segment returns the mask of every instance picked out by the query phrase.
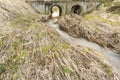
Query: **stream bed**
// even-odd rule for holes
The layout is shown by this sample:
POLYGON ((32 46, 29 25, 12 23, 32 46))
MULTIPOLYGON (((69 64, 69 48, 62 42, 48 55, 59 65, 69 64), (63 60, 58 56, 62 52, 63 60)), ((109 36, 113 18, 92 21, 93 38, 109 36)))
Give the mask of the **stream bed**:
POLYGON ((115 52, 110 50, 107 48, 102 47, 99 45, 95 43, 89 41, 83 38, 74 38, 70 36, 65 32, 60 30, 59 27, 59 25, 58 24, 54 24, 56 23, 52 20, 50 20, 48 21, 48 25, 49 25, 55 29, 56 29, 56 30, 62 39, 67 42, 72 44, 79 45, 90 48, 97 51, 100 51, 102 54, 106 59, 109 63, 111 65, 112 65, 115 70, 120 73, 120 55, 115 53, 115 52))

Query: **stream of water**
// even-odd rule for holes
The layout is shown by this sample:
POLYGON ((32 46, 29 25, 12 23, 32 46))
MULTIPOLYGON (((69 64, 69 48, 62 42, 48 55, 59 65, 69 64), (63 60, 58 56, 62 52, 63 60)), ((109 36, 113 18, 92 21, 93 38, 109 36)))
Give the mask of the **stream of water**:
POLYGON ((49 20, 48 24, 54 28, 55 28, 58 33, 62 38, 64 40, 69 43, 76 44, 76 45, 80 45, 91 48, 94 50, 100 51, 102 54, 106 59, 109 63, 110 64, 111 64, 116 71, 120 73, 120 55, 115 53, 115 52, 112 51, 106 48, 102 47, 99 45, 95 43, 94 43, 82 38, 74 38, 70 36, 66 33, 62 31, 59 29, 59 25, 54 23, 54 21, 53 20, 49 20))

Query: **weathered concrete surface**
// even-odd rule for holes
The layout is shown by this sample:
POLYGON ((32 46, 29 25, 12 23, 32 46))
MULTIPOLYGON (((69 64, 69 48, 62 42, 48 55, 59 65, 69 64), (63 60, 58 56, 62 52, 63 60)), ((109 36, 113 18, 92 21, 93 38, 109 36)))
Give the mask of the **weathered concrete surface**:
POLYGON ((100 2, 91 2, 77 1, 49 1, 47 2, 38 1, 34 2, 31 2, 31 4, 33 7, 33 9, 34 7, 36 11, 40 13, 49 14, 53 13, 51 11, 51 10, 53 6, 58 6, 61 10, 61 15, 73 13, 75 12, 70 12, 75 10, 72 10, 72 7, 75 6, 79 6, 80 8, 80 13, 78 14, 86 13, 93 10, 94 9, 99 5, 100 5, 100 2))

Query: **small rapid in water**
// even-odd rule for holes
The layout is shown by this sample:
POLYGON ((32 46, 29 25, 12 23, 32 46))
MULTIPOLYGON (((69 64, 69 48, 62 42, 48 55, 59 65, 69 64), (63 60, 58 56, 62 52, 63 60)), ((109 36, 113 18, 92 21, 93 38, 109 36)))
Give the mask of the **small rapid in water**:
POLYGON ((74 38, 70 36, 66 33, 65 32, 60 30, 59 27, 59 25, 54 23, 54 21, 53 20, 49 20, 48 23, 49 25, 55 29, 56 29, 56 30, 63 40, 67 41, 66 42, 74 44, 79 45, 90 48, 97 51, 100 51, 102 54, 106 59, 109 63, 110 64, 111 64, 116 71, 120 73, 120 55, 115 53, 115 52, 112 51, 106 48, 102 47, 99 45, 95 43, 94 43, 82 38, 74 38))

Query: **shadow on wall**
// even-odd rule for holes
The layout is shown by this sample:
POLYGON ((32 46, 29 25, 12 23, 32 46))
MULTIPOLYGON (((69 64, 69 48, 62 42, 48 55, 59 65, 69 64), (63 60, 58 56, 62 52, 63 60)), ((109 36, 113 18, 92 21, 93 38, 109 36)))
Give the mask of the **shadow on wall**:
POLYGON ((79 5, 74 5, 71 9, 71 13, 74 14, 78 14, 79 15, 82 11, 82 7, 79 5))

